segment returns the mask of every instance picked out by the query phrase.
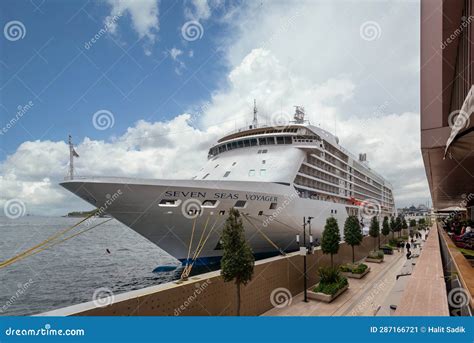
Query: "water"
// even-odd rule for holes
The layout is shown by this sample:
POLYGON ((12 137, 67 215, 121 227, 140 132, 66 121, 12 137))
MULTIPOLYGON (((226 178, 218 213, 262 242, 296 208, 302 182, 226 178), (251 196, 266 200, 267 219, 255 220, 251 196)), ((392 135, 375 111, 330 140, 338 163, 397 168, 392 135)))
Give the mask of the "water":
MULTIPOLYGON (((92 230, 42 252, 15 263, 0 270, 0 315, 26 315, 39 313, 74 304, 91 301, 94 293, 99 288, 106 287, 115 294, 172 281, 178 278, 182 268, 169 272, 153 273, 153 269, 162 265, 181 265, 178 261, 159 248, 116 220, 112 220, 92 230)), ((14 219, 0 217, 0 262, 5 260, 41 242, 53 234, 78 222, 81 218, 25 217, 14 219)), ((95 223, 107 220, 97 218, 95 223)))

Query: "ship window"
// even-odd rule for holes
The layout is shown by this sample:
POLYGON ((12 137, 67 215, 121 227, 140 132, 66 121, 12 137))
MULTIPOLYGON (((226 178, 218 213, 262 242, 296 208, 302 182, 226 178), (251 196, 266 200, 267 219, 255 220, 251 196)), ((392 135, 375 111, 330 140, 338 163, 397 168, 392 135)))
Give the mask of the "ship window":
POLYGON ((248 175, 250 176, 254 176, 255 174, 255 170, 254 169, 250 169, 248 175))
POLYGON ((237 146, 240 148, 242 148, 244 146, 244 142, 241 140, 237 142, 237 146))
POLYGON ((231 172, 229 171, 227 171, 224 175, 224 177, 228 177, 231 172))
POLYGON ((275 144, 275 142, 274 137, 268 137, 267 140, 267 144, 275 144))
POLYGON ((259 138, 259 145, 266 145, 266 138, 259 138))
POLYGON ((285 144, 284 137, 277 137, 277 144, 285 144))
POLYGON ((218 163, 214 168, 216 168, 220 165, 218 163))
POLYGON ((236 202, 234 206, 236 208, 244 208, 246 205, 246 201, 240 200, 236 201, 236 202))
POLYGON ((266 149, 262 150, 262 154, 269 152, 267 151, 269 150, 266 149))
POLYGON ((238 162, 233 162, 232 166, 235 166, 237 163, 238 162))
POLYGON ((277 203, 271 203, 269 209, 276 209, 277 207, 277 203))
POLYGON ((257 139, 250 139, 250 145, 252 146, 256 146, 257 144, 257 139))
POLYGON ((257 153, 257 154, 261 154, 262 150, 258 150, 257 153))
POLYGON ((285 136, 284 139, 285 144, 292 144, 292 138, 287 136, 285 136))
POLYGON ((247 140, 244 140, 244 145, 245 147, 249 147, 250 146, 250 142, 247 138, 247 140))
POLYGON ((262 160, 262 164, 266 164, 266 160, 262 160))
POLYGON ((258 214, 258 216, 262 216, 263 215, 263 211, 259 211, 258 214))
POLYGON ((266 174, 266 169, 260 169, 260 174, 261 176, 265 176, 266 174))
POLYGON ((219 215, 222 215, 220 216, 225 215, 225 210, 221 210, 220 212, 219 210, 219 215))
POLYGON ((201 179, 205 179, 211 174, 208 173, 201 179))
POLYGON ((181 202, 181 200, 167 199, 162 199, 159 204, 160 207, 178 207, 181 202))

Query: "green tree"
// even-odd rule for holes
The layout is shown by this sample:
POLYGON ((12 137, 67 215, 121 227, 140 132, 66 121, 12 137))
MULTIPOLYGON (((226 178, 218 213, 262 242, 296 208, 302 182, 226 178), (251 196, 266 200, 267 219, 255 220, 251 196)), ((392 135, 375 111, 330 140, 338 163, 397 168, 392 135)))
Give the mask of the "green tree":
POLYGON ((357 217, 352 215, 353 216, 348 216, 345 222, 344 227, 344 238, 345 242, 351 246, 352 250, 352 262, 354 263, 355 261, 354 246, 358 246, 362 242, 363 236, 361 227, 357 217))
POLYGON ((227 219, 226 220, 222 236, 223 256, 221 260, 221 274, 225 282, 235 281, 237 294, 237 315, 240 316, 241 298, 241 284, 245 285, 251 280, 254 269, 254 262, 255 260, 251 249, 245 239, 244 230, 239 211, 232 208, 227 219))
POLYGON ((407 230, 408 229, 408 225, 406 220, 404 219, 406 218, 402 218, 402 228, 403 230, 407 230))
POLYGON ((390 232, 390 227, 389 220, 388 216, 385 216, 383 220, 382 226, 382 230, 381 232, 384 237, 386 237, 390 232))
POLYGON ((396 231, 396 225, 395 218, 392 216, 390 219, 390 229, 392 233, 392 239, 394 238, 394 234, 396 231))
POLYGON ((401 235, 402 225, 402 223, 401 218, 402 217, 398 216, 395 221, 396 223, 396 230, 398 233, 400 238, 401 235))
POLYGON ((321 243, 321 249, 324 254, 331 254, 331 267, 333 267, 333 255, 338 253, 339 247, 339 243, 341 239, 337 221, 334 217, 327 218, 325 227, 322 234, 321 243))
POLYGON ((418 221, 418 224, 420 229, 424 229, 426 222, 424 218, 420 218, 418 221))
POLYGON ((373 217, 372 217, 370 226, 369 231, 369 235, 374 238, 374 251, 377 250, 377 237, 379 237, 380 231, 380 226, 376 216, 375 216, 373 217))
POLYGON ((409 222, 410 229, 411 228, 417 227, 416 226, 416 221, 415 219, 411 219, 409 222))

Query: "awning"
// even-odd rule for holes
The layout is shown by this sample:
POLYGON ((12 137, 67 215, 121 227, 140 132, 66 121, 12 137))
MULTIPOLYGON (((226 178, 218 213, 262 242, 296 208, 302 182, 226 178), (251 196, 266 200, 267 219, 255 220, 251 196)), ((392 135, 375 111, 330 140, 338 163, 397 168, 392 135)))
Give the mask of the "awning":
POLYGON ((467 156, 474 149, 474 115, 471 121, 471 116, 474 110, 474 86, 471 86, 471 88, 463 103, 462 108, 458 111, 453 111, 448 118, 449 126, 452 128, 450 136, 447 141, 444 156, 444 158, 448 157, 457 159, 463 156, 467 156))

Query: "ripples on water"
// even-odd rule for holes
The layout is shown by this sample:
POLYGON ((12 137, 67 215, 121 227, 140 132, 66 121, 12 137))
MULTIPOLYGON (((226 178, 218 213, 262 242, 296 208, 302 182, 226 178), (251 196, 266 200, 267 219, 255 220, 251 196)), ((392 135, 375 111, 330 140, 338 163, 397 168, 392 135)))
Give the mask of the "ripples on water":
MULTIPOLYGON (((0 315, 25 315, 38 313, 91 300, 95 290, 102 287, 110 288, 115 294, 172 281, 180 276, 181 268, 171 272, 153 273, 153 269, 162 265, 181 265, 178 261, 159 248, 116 220, 111 221, 72 239, 13 264, 0 270, 0 315), (24 290, 23 294, 19 294, 19 290, 24 290)), ((41 242, 53 234, 78 222, 81 218, 63 218, 25 217, 11 220, 0 216, 0 261, 7 259, 41 242)), ((98 223, 107 219, 96 219, 98 223)))

